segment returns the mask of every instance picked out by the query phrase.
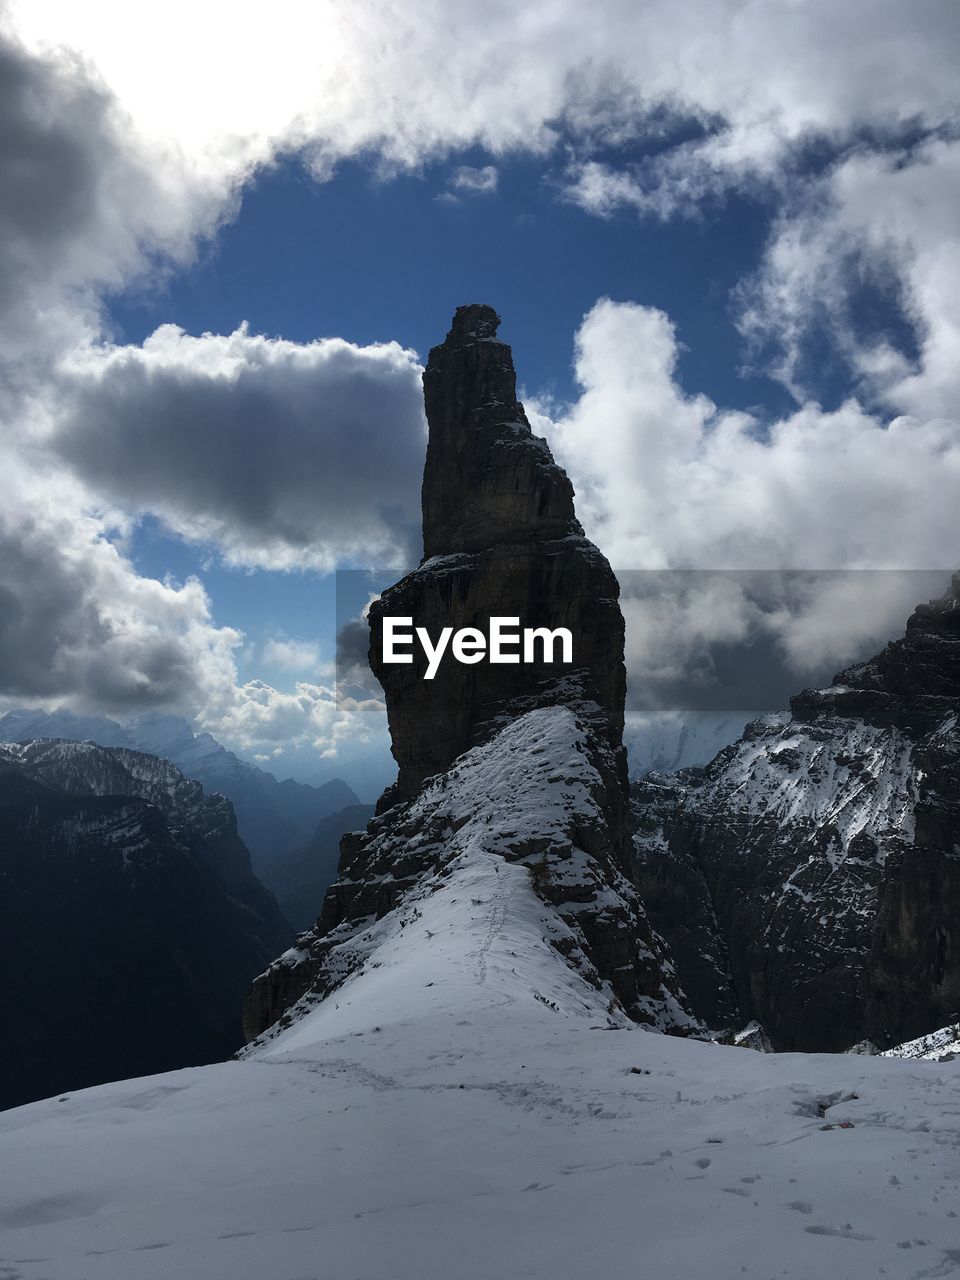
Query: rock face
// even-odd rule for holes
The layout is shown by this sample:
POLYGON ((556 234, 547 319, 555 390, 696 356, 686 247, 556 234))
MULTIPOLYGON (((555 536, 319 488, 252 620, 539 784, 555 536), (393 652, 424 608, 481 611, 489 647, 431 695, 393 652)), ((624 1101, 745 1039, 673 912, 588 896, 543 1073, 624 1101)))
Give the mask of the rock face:
POLYGON ((384 795, 366 832, 343 837, 338 881, 328 890, 319 922, 253 984, 244 1025, 251 1040, 284 1023, 341 985, 358 967, 372 962, 387 921, 407 923, 424 893, 474 859, 491 858, 526 865, 532 890, 541 899, 543 934, 588 984, 608 993, 610 1010, 664 1029, 694 1028, 664 946, 649 927, 638 896, 623 874, 629 849, 626 762, 622 741, 624 706, 623 623, 616 580, 605 558, 585 537, 574 513, 572 487, 543 440, 534 436, 518 401, 510 349, 494 337, 500 320, 490 306, 459 307, 445 343, 433 349, 423 378, 430 433, 423 487, 424 561, 370 608, 370 664, 384 688, 398 780, 384 795), (463 665, 450 658, 432 681, 423 680, 425 664, 384 665, 381 642, 384 616, 410 617, 435 639, 442 627, 486 629, 491 615, 520 618, 520 627, 567 627, 573 635, 573 660, 567 664, 463 665))
POLYGON ((486 739, 513 715, 520 699, 529 707, 569 702, 576 697, 596 703, 603 713, 597 723, 625 771, 622 743, 625 678, 619 586, 605 558, 585 537, 574 513, 572 488, 566 474, 555 464, 545 441, 533 434, 517 396, 510 348, 494 338, 500 319, 490 306, 459 307, 445 342, 431 351, 423 379, 429 434, 422 495, 425 558, 420 567, 384 593, 371 609, 370 665, 384 689, 394 755, 399 767, 397 786, 383 798, 382 806, 414 796, 425 778, 445 770, 460 753, 486 739), (448 658, 433 681, 424 681, 425 659, 416 651, 414 665, 387 665, 382 662, 382 620, 384 616, 412 617, 435 638, 443 627, 484 626, 492 615, 519 617, 521 626, 569 629, 574 637, 573 663, 466 666, 448 658))
POLYGON ((128 749, 49 740, 0 744, 0 886, 0 958, 5 976, 4 1006, 9 1049, 0 1062, 0 1106, 10 1106, 61 1091, 228 1057, 241 1043, 240 1010, 248 982, 291 936, 276 902, 251 874, 249 853, 238 836, 232 807, 222 795, 208 796, 168 762, 128 749))
POLYGON ((791 714, 759 720, 705 769, 650 776, 633 787, 636 818, 634 877, 655 925, 668 940, 693 1009, 713 1027, 759 1019, 778 1049, 839 1050, 867 1038, 883 1049, 941 1027, 960 1011, 960 682, 960 581, 943 599, 916 608, 904 636, 870 661, 841 672, 829 689, 803 692, 791 701, 791 714))

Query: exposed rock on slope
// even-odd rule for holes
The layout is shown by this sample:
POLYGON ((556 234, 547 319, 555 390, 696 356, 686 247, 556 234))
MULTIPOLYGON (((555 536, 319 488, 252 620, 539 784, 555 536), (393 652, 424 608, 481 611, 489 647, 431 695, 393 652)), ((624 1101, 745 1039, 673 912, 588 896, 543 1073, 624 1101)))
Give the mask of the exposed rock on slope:
POLYGON ((0 962, 6 977, 4 1004, 7 1037, 17 1048, 0 1059, 0 1106, 100 1082, 228 1057, 241 1042, 240 1013, 244 990, 255 973, 290 937, 274 898, 255 879, 228 800, 208 795, 166 761, 125 749, 47 740, 22 744, 0 744, 0 962))
POLYGON ((842 1049, 866 1037, 885 1048, 946 1024, 960 1009, 960 750, 956 733, 960 704, 960 608, 957 579, 947 597, 916 609, 903 637, 870 661, 840 673, 828 690, 806 691, 792 700, 792 714, 759 720, 705 769, 649 777, 633 787, 638 829, 634 876, 655 925, 669 942, 695 1011, 713 1026, 759 1018, 779 1049, 842 1049))
POLYGON ((622 874, 628 849, 626 765, 622 739, 624 707, 623 623, 616 579, 600 552, 584 536, 574 514, 571 485, 542 440, 533 436, 517 396, 510 349, 494 338, 499 319, 490 307, 459 307, 445 343, 433 349, 423 378, 430 435, 423 487, 425 561, 380 598, 370 611, 371 665, 384 687, 399 782, 383 796, 366 833, 344 837, 339 878, 328 892, 318 925, 253 985, 244 1019, 248 1036, 255 1037, 333 991, 358 966, 377 963, 375 951, 386 934, 416 919, 417 902, 477 858, 526 863, 532 888, 543 901, 543 933, 589 985, 607 991, 611 1009, 662 1028, 693 1027, 663 945, 650 929, 637 896, 622 874), (450 658, 433 681, 424 681, 424 664, 388 666, 380 661, 383 616, 409 616, 435 638, 441 627, 486 626, 491 615, 520 618, 520 626, 570 628, 575 646, 570 664, 464 665, 450 658))

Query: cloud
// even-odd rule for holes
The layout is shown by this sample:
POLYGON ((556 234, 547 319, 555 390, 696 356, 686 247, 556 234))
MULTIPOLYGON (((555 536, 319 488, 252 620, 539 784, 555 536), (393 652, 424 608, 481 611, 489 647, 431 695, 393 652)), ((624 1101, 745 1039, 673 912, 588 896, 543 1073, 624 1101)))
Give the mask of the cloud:
POLYGON ((650 697, 646 705, 707 705, 697 689, 716 689, 718 651, 731 665, 722 707, 750 707, 736 681, 751 664, 753 686, 761 686, 760 645, 772 646, 791 678, 824 677, 900 632, 912 605, 944 589, 948 571, 960 562, 960 534, 953 509, 960 476, 960 424, 955 420, 873 414, 852 399, 831 413, 810 402, 775 423, 720 409, 705 396, 687 394, 676 381, 678 342, 672 322, 658 309, 603 299, 585 315, 575 343, 575 371, 581 390, 576 402, 551 417, 532 401, 527 410, 574 481, 579 516, 620 576, 628 628, 627 655, 634 697, 650 697), (774 566, 787 573, 686 575, 675 570, 767 570, 774 566), (838 574, 837 570, 910 570, 910 573, 838 574))
MULTIPOLYGON (((0 49, 0 159, 14 179, 0 190, 0 336, 6 435, 0 465, 11 478, 2 523, 0 645, 8 691, 123 710, 135 704, 194 704, 233 741, 272 752, 288 733, 306 744, 342 741, 328 691, 306 683, 292 694, 235 678, 236 633, 213 622, 202 586, 143 580, 109 540, 142 511, 155 512, 183 537, 214 544, 231 564, 289 568, 414 557, 422 431, 416 358, 394 344, 364 349, 333 338, 306 345, 238 333, 192 337, 165 325, 141 347, 106 346, 99 324, 104 292, 159 278, 232 213, 244 180, 279 154, 299 152, 320 181, 345 157, 364 157, 385 177, 479 147, 494 161, 514 153, 536 156, 584 210, 665 218, 696 211, 733 189, 769 198, 778 220, 760 272, 741 298, 743 333, 775 353, 777 372, 804 398, 808 336, 819 325, 858 379, 862 395, 827 413, 811 400, 775 424, 725 411, 677 384, 675 335, 667 316, 641 305, 600 302, 584 320, 575 357, 583 394, 549 431, 578 488, 581 514, 616 566, 953 565, 959 557, 950 501, 957 479, 958 260, 955 219, 959 144, 953 134, 959 30, 953 5, 930 0, 920 8, 864 0, 771 7, 765 0, 612 1, 586 26, 574 0, 477 7, 430 0, 273 5, 268 25, 233 5, 171 3, 148 27, 134 8, 31 0, 3 12, 32 50, 7 37, 0 49), (853 304, 865 278, 890 294, 913 338, 862 329, 853 304)), ((686 664, 703 661, 702 642, 759 626, 748 602, 722 592, 705 618, 679 611, 696 638, 686 664)), ((816 597, 787 609, 778 635, 798 656, 831 644, 816 597)), ((449 195, 481 194, 497 180, 495 164, 455 170, 449 195)))
POLYGON ((446 203, 457 204, 464 198, 495 194, 498 186, 499 170, 493 165, 478 167, 464 165, 456 168, 448 180, 448 189, 436 198, 446 203))
POLYGON ((960 395, 960 235, 954 213, 960 199, 960 142, 939 136, 912 147, 879 154, 861 151, 834 165, 803 202, 782 212, 756 278, 744 289, 741 325, 747 337, 771 344, 776 354, 775 368, 784 382, 801 394, 814 372, 807 357, 809 340, 823 327, 864 392, 894 411, 925 417, 955 416, 960 395), (854 307, 866 285, 887 295, 888 322, 898 317, 911 331, 910 342, 882 327, 858 325, 854 307))
POLYGON ((202 174, 187 175, 166 146, 146 144, 132 134, 130 123, 108 90, 74 54, 38 56, 27 52, 15 39, 0 34, 0 163, 6 176, 0 190, 0 331, 6 367, 19 360, 15 378, 7 378, 6 392, 44 373, 48 359, 61 347, 97 332, 101 291, 121 287, 160 262, 186 261, 193 251, 195 236, 211 230, 232 199, 232 186, 214 185, 202 174))
POLYGON ((49 705, 62 702, 81 710, 101 710, 118 713, 149 706, 193 707, 217 699, 234 680, 233 652, 243 638, 235 629, 214 625, 204 587, 194 578, 180 585, 140 577, 107 537, 107 522, 82 512, 82 495, 70 484, 30 470, 7 455, 3 460, 0 499, 0 695, 8 700, 38 699, 49 705))
POLYGON ((493 0, 483 8, 438 0, 333 0, 306 8, 295 0, 277 0, 266 25, 232 6, 172 0, 144 40, 142 26, 120 5, 83 9, 60 0, 19 0, 10 19, 34 48, 58 41, 82 51, 94 62, 144 140, 178 147, 185 171, 224 185, 279 152, 304 148, 322 177, 343 157, 375 154, 386 170, 408 168, 478 145, 495 157, 515 152, 544 155, 569 146, 574 164, 601 162, 610 145, 654 144, 659 161, 619 167, 635 189, 674 185, 680 201, 710 173, 734 184, 750 172, 771 176, 791 151, 817 137, 841 144, 871 132, 937 128, 955 114, 958 30, 950 0, 923 0, 919 8, 872 0, 773 6, 763 0, 695 0, 680 7, 668 0, 612 0, 585 25, 581 6, 570 0, 531 0, 519 18, 515 4, 493 0), (177 93, 170 93, 170 68, 177 68, 177 93))
POLYGON ((132 512, 152 511, 185 538, 214 544, 230 564, 279 569, 310 567, 327 571, 342 562, 392 564, 419 557, 419 487, 425 444, 420 368, 414 353, 392 343, 361 348, 337 338, 302 344, 250 334, 244 326, 229 336, 192 337, 166 324, 138 347, 90 346, 74 352, 61 366, 54 426, 46 441, 52 451, 95 489, 132 512))
POLYGON ((284 670, 298 672, 318 672, 322 666, 320 648, 317 643, 309 641, 300 641, 273 637, 265 643, 262 650, 262 659, 265 664, 284 670))
POLYGON ((560 461, 569 470, 578 492, 578 511, 616 568, 948 568, 960 562, 960 535, 954 515, 954 497, 960 476, 960 433, 955 422, 901 415, 889 419, 868 412, 854 398, 829 413, 811 401, 777 422, 763 423, 746 413, 724 411, 703 395, 688 395, 676 381, 677 335, 666 314, 654 308, 602 299, 587 313, 576 337, 575 371, 582 393, 565 413, 540 419, 560 461))

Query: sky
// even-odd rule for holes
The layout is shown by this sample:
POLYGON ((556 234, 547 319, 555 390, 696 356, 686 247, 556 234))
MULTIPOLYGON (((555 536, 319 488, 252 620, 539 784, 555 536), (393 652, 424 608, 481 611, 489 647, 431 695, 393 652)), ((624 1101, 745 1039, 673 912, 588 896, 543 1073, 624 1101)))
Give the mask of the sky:
POLYGON ((8 178, 0 189, 0 706, 60 706, 124 718, 155 709, 179 711, 244 756, 300 777, 329 776, 384 746, 384 710, 374 691, 333 699, 338 569, 397 572, 419 558, 418 495, 425 440, 419 372, 459 303, 485 301, 500 311, 530 419, 574 480, 581 520, 624 581, 631 684, 702 670, 711 646, 762 642, 779 650, 800 685, 865 654, 901 629, 919 579, 824 570, 949 570, 960 564, 958 392, 960 377, 960 81, 960 14, 950 1, 692 0, 686 4, 609 0, 589 15, 571 0, 471 6, 457 0, 191 5, 175 0, 155 12, 116 3, 0 3, 0 152, 8 178), (647 570, 819 570, 772 598, 727 575, 651 607, 647 570))

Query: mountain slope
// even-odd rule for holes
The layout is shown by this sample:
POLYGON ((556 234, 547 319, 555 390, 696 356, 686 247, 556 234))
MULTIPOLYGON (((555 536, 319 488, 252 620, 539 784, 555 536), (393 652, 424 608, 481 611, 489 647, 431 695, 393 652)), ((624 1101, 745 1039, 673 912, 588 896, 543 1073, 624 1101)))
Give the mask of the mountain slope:
POLYGON ((230 806, 222 796, 209 796, 167 762, 123 748, 100 748, 91 743, 39 742, 0 745, 0 965, 4 974, 5 1021, 13 1047, 0 1058, 0 1105, 8 1106, 60 1090, 226 1056, 240 1043, 240 1009, 245 985, 290 936, 275 900, 255 879, 230 806))
POLYGON ((596 1272, 612 1279, 791 1276, 794 1280, 952 1275, 957 1270, 960 1130, 956 1113, 957 1065, 847 1056, 773 1055, 654 1034, 625 1022, 611 1032, 605 999, 543 939, 543 906, 522 866, 480 854, 421 905, 422 916, 383 938, 375 959, 291 1027, 237 1061, 97 1088, 0 1115, 0 1215, 5 1263, 18 1280, 170 1280, 315 1280, 348 1277, 352 1280, 487 1280, 492 1275, 571 1280, 596 1272))
POLYGON ((190 723, 181 717, 156 713, 145 715, 125 725, 105 717, 79 716, 65 710, 48 713, 20 708, 0 716, 0 739, 15 741, 43 738, 93 741, 104 746, 124 746, 169 760, 188 777, 200 782, 208 793, 221 792, 233 803, 241 836, 252 854, 257 875, 275 893, 280 889, 274 878, 280 863, 303 846, 323 818, 359 801, 353 791, 338 778, 316 787, 289 779, 280 782, 271 773, 240 759, 207 733, 194 733, 190 723))
POLYGON ((285 917, 296 931, 311 929, 319 916, 327 889, 337 879, 341 840, 345 834, 363 829, 374 814, 374 806, 357 804, 346 807, 321 820, 309 841, 276 864, 273 873, 273 882, 285 917))
POLYGON ((666 1029, 697 1030, 686 1011, 669 957, 648 924, 637 895, 617 867, 616 850, 606 813, 610 772, 579 716, 568 706, 532 710, 506 726, 491 741, 464 754, 449 771, 427 784, 413 801, 393 807, 370 823, 367 833, 346 838, 339 879, 329 888, 318 924, 254 983, 244 1017, 250 1038, 289 1024, 365 966, 378 963, 379 949, 409 926, 413 932, 431 898, 455 885, 462 896, 478 865, 491 868, 486 879, 518 866, 542 899, 538 932, 604 1000, 616 1020, 624 1015, 666 1029))
POLYGON ((633 786, 636 821, 634 877, 655 925, 668 940, 693 1007, 712 1026, 759 1018, 778 1048, 842 1049, 866 1037, 883 1047, 927 1033, 949 1021, 960 1008, 960 739, 960 600, 957 581, 948 595, 913 612, 905 636, 870 661, 840 673, 829 689, 801 693, 791 701, 791 714, 758 720, 704 769, 649 776, 633 786))

